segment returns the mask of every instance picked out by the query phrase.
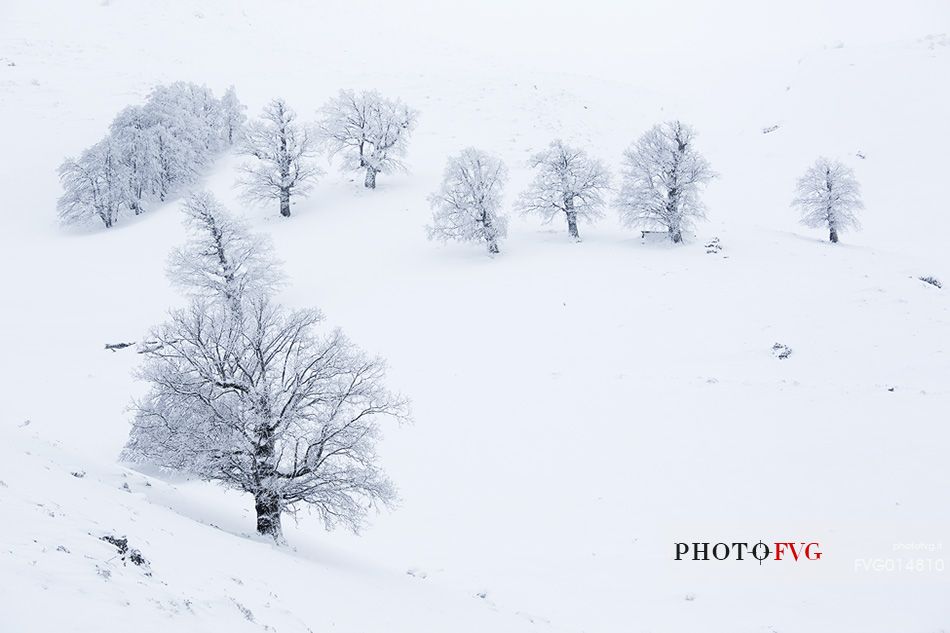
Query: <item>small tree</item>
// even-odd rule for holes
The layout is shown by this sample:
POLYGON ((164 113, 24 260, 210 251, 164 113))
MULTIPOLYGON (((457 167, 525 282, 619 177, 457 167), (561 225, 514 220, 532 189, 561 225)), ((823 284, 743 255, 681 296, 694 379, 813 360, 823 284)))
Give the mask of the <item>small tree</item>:
POLYGON ((569 236, 580 241, 577 225, 578 218, 592 222, 603 215, 606 194, 609 190, 609 174, 601 162, 588 156, 585 151, 565 145, 561 140, 554 140, 548 149, 532 156, 529 165, 539 171, 530 187, 520 197, 518 206, 523 214, 536 213, 541 215, 545 223, 551 222, 555 217, 563 214, 567 222, 569 236))
POLYGON ((507 218, 499 214, 504 186, 507 180, 507 170, 501 160, 475 148, 467 148, 455 157, 450 158, 445 169, 441 189, 428 198, 433 211, 432 223, 426 227, 429 239, 468 241, 483 241, 492 255, 499 252, 498 242, 507 235, 507 218))
POLYGON ((274 258, 272 246, 265 236, 251 233, 245 223, 234 217, 207 192, 197 192, 188 198, 183 207, 185 223, 189 230, 189 237, 184 247, 173 250, 169 263, 168 275, 172 282, 194 296, 223 300, 237 314, 245 297, 266 295, 279 285, 283 277, 274 258))
POLYGON ((271 101, 264 109, 262 119, 248 124, 241 148, 242 152, 257 159, 257 163, 243 166, 240 184, 244 185, 246 198, 257 201, 279 200, 280 215, 288 218, 291 214, 291 197, 306 194, 321 171, 311 160, 315 153, 314 139, 310 131, 298 123, 296 115, 283 99, 278 98, 271 101))
POLYGON ((100 219, 106 228, 111 228, 117 219, 123 204, 130 198, 128 188, 130 180, 128 169, 121 159, 111 138, 107 138, 81 153, 79 160, 66 159, 59 168, 58 172, 64 191, 57 204, 60 220, 65 224, 74 224, 84 222, 92 218, 100 219))
POLYGON ((694 142, 695 134, 691 127, 678 121, 671 121, 653 127, 624 153, 624 166, 622 186, 616 202, 622 220, 626 225, 635 226, 659 227, 666 230, 674 243, 682 242, 682 232, 691 228, 695 220, 705 218, 705 208, 700 198, 700 192, 704 185, 716 176, 705 159, 696 151, 694 142))
POLYGON ((829 231, 829 238, 832 243, 838 243, 839 232, 847 228, 860 229, 860 224, 854 212, 864 208, 860 195, 860 185, 856 179, 853 170, 839 161, 834 161, 821 157, 806 172, 798 181, 793 204, 801 209, 801 223, 812 228, 827 227, 829 231))
POLYGON ((247 108, 238 99, 233 85, 229 87, 220 100, 220 108, 222 128, 222 135, 228 146, 233 145, 240 137, 242 131, 247 119, 245 112, 247 108))
POLYGON ((344 170, 365 170, 364 186, 373 190, 376 186, 377 173, 388 173, 406 168, 402 160, 405 155, 409 136, 416 122, 416 113, 398 100, 385 99, 376 92, 365 91, 359 94, 351 90, 342 90, 339 95, 322 108, 324 118, 320 125, 321 134, 328 144, 332 156, 338 154, 342 156, 344 170))

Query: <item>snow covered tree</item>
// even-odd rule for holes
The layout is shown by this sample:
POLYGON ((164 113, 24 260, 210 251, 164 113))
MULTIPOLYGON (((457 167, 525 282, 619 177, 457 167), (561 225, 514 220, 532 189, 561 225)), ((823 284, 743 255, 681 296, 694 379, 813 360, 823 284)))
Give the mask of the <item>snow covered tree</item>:
POLYGON ((377 174, 406 169, 402 159, 405 155, 409 136, 415 124, 417 113, 398 100, 390 100, 373 91, 365 91, 358 94, 351 90, 344 90, 321 109, 325 117, 320 125, 321 135, 328 145, 332 156, 340 153, 343 159, 343 168, 347 170, 365 170, 365 188, 375 189, 377 174))
POLYGON ((129 179, 126 204, 136 216, 144 211, 144 200, 159 189, 161 180, 158 129, 143 106, 130 106, 121 111, 116 117, 110 127, 110 134, 122 162, 127 169, 129 179))
POLYGON ((490 254, 499 253, 498 242, 507 235, 507 218, 499 214, 504 186, 507 180, 507 169, 501 160, 475 148, 466 148, 458 156, 450 158, 445 169, 440 191, 428 197, 433 211, 432 223, 426 227, 429 239, 485 242, 490 254))
POLYGON ((221 150, 224 143, 221 132, 221 119, 218 102, 206 87, 184 82, 176 82, 171 84, 157 86, 149 95, 145 108, 155 127, 158 159, 158 183, 156 192, 160 200, 164 200, 178 188, 196 182, 210 163, 215 154, 221 150))
POLYGON ((256 164, 246 165, 242 168, 243 174, 239 182, 245 187, 246 199, 261 201, 278 200, 282 217, 291 216, 291 197, 305 195, 322 171, 312 161, 315 151, 313 135, 306 127, 297 122, 297 116, 283 99, 278 98, 271 101, 265 108, 261 119, 248 124, 242 143, 242 152, 257 159, 256 164))
POLYGON ((849 228, 860 229, 860 224, 854 212, 864 208, 860 195, 860 185, 856 179, 853 170, 839 161, 833 161, 821 156, 798 181, 793 204, 801 209, 801 223, 812 228, 827 227, 829 231, 829 238, 832 243, 838 243, 839 231, 849 228))
POLYGON ((517 205, 523 214, 539 213, 546 224, 563 213, 567 223, 569 235, 576 240, 580 239, 577 224, 579 218, 592 222, 603 215, 603 208, 610 185, 608 172, 600 161, 589 157, 584 150, 573 148, 556 139, 547 149, 534 155, 528 164, 539 171, 528 189, 521 194, 517 205))
POLYGON ((700 192, 704 185, 716 176, 705 159, 696 150, 694 140, 695 134, 691 127, 677 120, 654 126, 624 153, 623 183, 616 202, 622 220, 626 225, 665 229, 674 243, 682 242, 682 232, 691 228, 695 220, 705 218, 705 208, 700 198, 700 192))
POLYGON ((184 82, 156 86, 148 96, 144 105, 127 107, 116 116, 105 139, 85 152, 79 161, 66 161, 60 171, 61 179, 68 188, 61 201, 60 216, 67 222, 85 215, 96 215, 109 227, 116 221, 123 206, 137 215, 145 210, 147 201, 154 198, 163 200, 183 187, 195 182, 227 142, 228 135, 241 123, 241 108, 232 90, 219 101, 207 87, 184 82), (120 174, 126 181, 120 185, 112 180, 120 174))
POLYGON ((357 531, 371 508, 391 503, 395 496, 394 487, 377 464, 375 448, 380 420, 408 418, 407 401, 384 388, 385 362, 362 354, 339 330, 324 334, 319 327, 323 317, 315 310, 289 310, 270 299, 278 273, 267 242, 249 233, 208 194, 195 194, 184 206, 191 239, 171 257, 170 277, 192 296, 187 308, 172 311, 167 322, 155 328, 139 348, 145 359, 138 376, 150 384, 150 391, 133 406, 134 420, 122 458, 188 473, 253 495, 259 533, 282 541, 281 514, 306 507, 316 510, 328 529, 340 523, 357 531))
POLYGON ((208 192, 197 192, 188 198, 183 207, 189 237, 184 247, 173 250, 169 263, 168 278, 191 295, 222 300, 237 314, 241 311, 242 302, 248 297, 267 295, 281 283, 282 277, 270 243, 263 235, 251 233, 245 223, 234 217, 208 192))
POLYGON ((228 146, 232 145, 239 139, 247 118, 245 114, 246 108, 238 99, 233 85, 229 87, 220 100, 220 109, 222 125, 222 134, 228 146))
POLYGON ((371 508, 390 503, 395 497, 394 487, 376 463, 375 447, 380 419, 406 417, 406 402, 382 387, 385 365, 380 359, 366 357, 338 331, 322 336, 315 331, 322 318, 316 310, 289 311, 261 296, 249 298, 238 316, 222 303, 195 297, 188 308, 172 311, 169 321, 153 330, 140 377, 152 385, 147 395, 133 405, 134 421, 122 458, 189 473, 254 495, 258 533, 282 540, 281 513, 307 506, 317 511, 328 529, 340 523, 357 531, 371 508))
POLYGON ((64 191, 57 204, 60 220, 65 224, 75 224, 97 217, 108 228, 113 226, 123 205, 128 199, 129 171, 119 156, 115 143, 108 137, 80 154, 79 160, 68 158, 60 166, 58 172, 64 191))

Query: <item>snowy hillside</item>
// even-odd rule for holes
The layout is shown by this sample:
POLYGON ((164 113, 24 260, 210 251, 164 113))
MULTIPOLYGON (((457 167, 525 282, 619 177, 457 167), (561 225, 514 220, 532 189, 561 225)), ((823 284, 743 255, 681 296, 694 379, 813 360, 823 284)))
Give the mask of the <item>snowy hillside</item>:
POLYGON ((565 7, 533 2, 431 7, 418 0, 386 4, 263 2, 6 1, 0 12, 0 297, 0 385, 0 632, 32 631, 640 631, 936 633, 950 628, 950 572, 943 569, 950 544, 950 386, 950 225, 945 194, 950 138, 950 7, 923 0, 903 3, 900 11, 851 1, 790 3, 780 9, 738 0, 715 10, 701 2, 643 3, 621 10, 607 0, 565 7), (184 299, 165 277, 168 254, 185 240, 179 196, 114 226, 62 227, 56 221, 59 163, 99 140, 122 107, 142 103, 154 85, 182 80, 205 84, 219 95, 232 83, 254 119, 269 100, 280 95, 309 123, 341 88, 380 90, 419 110, 404 173, 380 176, 377 190, 320 157, 325 174, 289 218, 242 201, 234 184, 243 158, 225 152, 200 184, 272 241, 289 280, 279 298, 293 307, 317 307, 360 346, 388 360, 387 385, 411 398, 413 424, 384 426, 379 458, 399 490, 399 507, 372 517, 364 533, 327 532, 313 514, 284 518, 285 546, 255 535, 253 499, 216 485, 118 461, 130 429, 129 402, 147 388, 131 375, 142 359, 133 349, 106 352, 103 344, 137 340, 184 299), (574 244, 562 224, 510 212, 532 175, 526 161, 559 136, 602 160, 619 186, 621 153, 652 125, 677 116, 695 126, 698 146, 718 175, 705 192, 708 217, 682 245, 653 241, 621 225, 613 208, 574 244), (503 198, 511 223, 500 254, 490 258, 482 245, 427 242, 425 229, 447 157, 471 145, 500 156, 511 174, 503 198), (863 228, 830 245, 826 232, 802 227, 791 204, 796 180, 820 154, 846 162, 864 187, 863 228), (823 557, 813 561, 675 561, 675 542, 820 541, 823 557), (926 569, 868 569, 867 561, 925 561, 926 569), (102 537, 121 537, 148 562, 140 565, 102 537), (772 353, 776 342, 792 350, 787 359, 772 353))

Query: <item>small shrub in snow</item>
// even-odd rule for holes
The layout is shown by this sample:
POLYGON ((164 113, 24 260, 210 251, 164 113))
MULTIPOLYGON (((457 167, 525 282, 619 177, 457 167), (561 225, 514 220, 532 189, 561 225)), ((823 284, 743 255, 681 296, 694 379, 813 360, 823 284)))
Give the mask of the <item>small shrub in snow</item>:
POLYGON ((409 137, 416 123, 417 114, 400 101, 387 99, 374 91, 355 92, 351 90, 344 90, 322 108, 323 119, 320 125, 321 135, 328 145, 331 155, 341 155, 344 170, 365 170, 364 187, 372 189, 376 188, 376 175, 406 169, 402 160, 405 155, 409 137))
POLYGON ((545 223, 551 222, 554 218, 563 215, 567 223, 569 235, 576 240, 580 239, 577 226, 578 219, 592 222, 603 216, 603 208, 610 185, 608 172, 600 161, 589 157, 584 150, 573 148, 556 139, 547 149, 534 155, 528 164, 537 171, 535 179, 519 199, 518 206, 523 214, 538 213, 545 223))
POLYGON ((104 541, 116 547, 121 560, 125 563, 130 562, 137 566, 145 568, 147 574, 150 575, 148 562, 139 550, 130 547, 126 537, 120 537, 113 535, 106 535, 99 538, 104 541))
POLYGON ((493 254, 499 253, 499 243, 507 234, 507 218, 499 213, 504 186, 507 181, 507 169, 501 160, 475 148, 468 148, 449 160, 445 169, 440 191, 431 195, 429 201, 433 211, 432 223, 426 227, 428 239, 484 242, 489 252, 493 254))
POLYGON ((781 360, 789 358, 792 353, 792 348, 786 345, 776 342, 771 348, 773 356, 781 360))
POLYGON ((659 228, 666 231, 674 243, 681 243, 683 232, 692 228, 695 220, 705 218, 705 208, 700 199, 701 189, 717 175, 695 148, 695 134, 691 127, 679 121, 671 121, 653 127, 624 153, 622 186, 616 201, 622 222, 629 226, 644 226, 648 229, 659 228))
POLYGON ((296 114, 283 99, 278 98, 273 100, 266 106, 260 119, 248 124, 241 146, 241 152, 258 160, 252 163, 244 165, 239 183, 243 185, 245 198, 253 201, 268 202, 274 200, 278 201, 281 216, 287 217, 291 216, 291 197, 305 195, 322 172, 313 162, 316 150, 313 132, 298 122, 296 114))
POLYGON ((930 276, 923 276, 918 278, 920 280, 939 289, 942 289, 942 284, 937 278, 930 276))
POLYGON ((253 613, 251 610, 232 598, 232 601, 245 619, 252 623, 256 623, 255 618, 253 613))
POLYGON ((849 228, 860 229, 860 224, 854 212, 864 208, 860 195, 860 186, 851 169, 839 161, 834 161, 821 157, 806 172, 799 180, 796 186, 796 195, 792 203, 801 210, 801 223, 812 228, 826 227, 829 232, 829 240, 833 243, 838 243, 839 232, 849 228))

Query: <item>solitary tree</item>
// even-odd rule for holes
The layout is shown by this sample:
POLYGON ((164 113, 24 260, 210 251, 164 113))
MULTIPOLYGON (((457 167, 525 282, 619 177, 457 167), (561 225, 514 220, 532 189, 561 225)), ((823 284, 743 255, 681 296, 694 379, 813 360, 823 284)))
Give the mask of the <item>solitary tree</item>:
POLYGON ((243 167, 240 182, 245 187, 245 196, 251 200, 261 201, 278 200, 282 217, 291 216, 291 197, 306 194, 321 171, 311 160, 315 153, 314 139, 310 131, 298 123, 296 115, 283 99, 278 98, 270 102, 265 108, 261 119, 248 124, 242 146, 243 153, 256 158, 257 162, 243 167))
POLYGON ((501 160, 475 148, 466 148, 458 156, 450 158, 445 169, 440 191, 431 195, 429 199, 433 212, 432 223, 426 227, 429 239, 468 241, 481 241, 485 243, 489 252, 494 254, 499 252, 498 242, 507 235, 507 218, 499 214, 504 186, 507 180, 507 170, 501 160))
POLYGON ((236 313, 240 312, 245 297, 266 295, 281 283, 282 277, 270 243, 263 235, 251 233, 245 223, 234 217, 208 192, 197 192, 190 196, 183 206, 189 237, 184 246, 173 251, 170 258, 168 272, 170 280, 189 294, 222 301, 236 313))
POLYGON ((152 385, 147 395, 134 404, 134 420, 123 458, 179 470, 247 492, 254 497, 258 532, 282 541, 281 514, 307 505, 316 510, 328 528, 340 523, 358 531, 369 509, 394 500, 394 487, 376 463, 375 445, 381 417, 405 417, 405 402, 382 387, 385 366, 381 360, 364 356, 338 330, 324 337, 315 332, 321 318, 317 311, 289 311, 260 296, 249 298, 238 317, 223 303, 197 298, 185 309, 173 311, 168 322, 154 329, 140 377, 152 385))
POLYGON ((589 157, 584 150, 573 148, 556 139, 547 149, 533 156, 529 165, 539 171, 527 191, 521 194, 517 205, 523 214, 539 213, 546 224, 563 213, 567 223, 569 235, 575 240, 580 241, 577 225, 578 218, 592 222, 603 215, 605 197, 609 190, 609 174, 600 161, 589 157))
POLYGON ((622 222, 631 226, 659 227, 666 230, 674 243, 682 242, 682 232, 691 228, 695 220, 705 218, 705 208, 700 198, 700 191, 715 175, 708 163, 696 150, 694 142, 695 134, 691 127, 677 120, 654 126, 624 153, 623 183, 616 202, 622 222))
POLYGON ((821 157, 806 172, 798 181, 793 204, 801 209, 801 223, 812 228, 827 227, 829 231, 829 238, 832 243, 837 243, 839 231, 849 228, 860 229, 860 224, 854 212, 864 208, 860 195, 860 185, 854 175, 853 170, 839 161, 834 161, 821 157))
POLYGON ((128 170, 118 154, 116 146, 111 138, 107 137, 81 154, 78 160, 68 158, 60 166, 58 172, 64 191, 57 204, 60 220, 65 224, 81 223, 92 218, 98 218, 106 228, 112 227, 118 217, 123 204, 129 199, 128 187, 130 179, 128 170))
POLYGON ((408 139, 416 120, 416 113, 398 100, 385 99, 375 91, 365 91, 358 94, 351 90, 344 90, 321 109, 324 117, 320 125, 321 134, 327 143, 332 156, 338 154, 342 156, 344 170, 365 170, 365 188, 375 189, 377 174, 406 169, 402 159, 405 155, 408 139))

